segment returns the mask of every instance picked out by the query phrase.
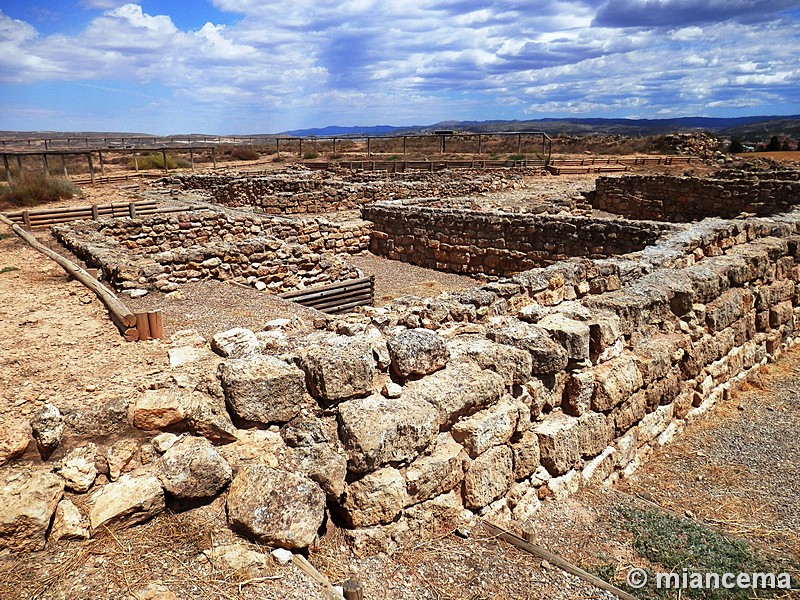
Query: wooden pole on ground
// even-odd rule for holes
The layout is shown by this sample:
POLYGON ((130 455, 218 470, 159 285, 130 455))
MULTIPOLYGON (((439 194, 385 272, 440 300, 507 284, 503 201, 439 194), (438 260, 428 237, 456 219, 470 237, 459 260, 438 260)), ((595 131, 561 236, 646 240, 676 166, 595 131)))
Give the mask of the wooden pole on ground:
POLYGON ((521 538, 487 521, 483 521, 484 527, 499 538, 539 558, 543 559, 567 572, 580 578, 599 588, 612 593, 622 600, 638 600, 634 596, 600 578, 593 575, 560 557, 521 538))
POLYGON ((95 293, 108 309, 112 319, 127 339, 139 339, 135 329, 136 323, 136 317, 114 294, 89 274, 86 270, 38 242, 35 237, 10 221, 6 216, 0 214, 0 221, 8 226, 20 237, 32 247, 57 263, 71 276, 95 293))
POLYGON ((136 321, 136 328, 138 332, 138 336, 139 341, 146 341, 151 339, 149 324, 149 320, 148 313, 144 312, 144 313, 135 313, 136 321))
POLYGON ((150 337, 154 339, 164 339, 164 333, 161 309, 149 312, 147 314, 150 337))
POLYGON ((363 600, 364 596, 363 593, 363 589, 359 581, 354 579, 349 579, 343 582, 343 595, 346 600, 363 600))
POLYGON ((305 573, 322 586, 328 597, 334 600, 343 600, 343 596, 333 587, 328 579, 323 575, 300 554, 292 554, 292 562, 305 573))

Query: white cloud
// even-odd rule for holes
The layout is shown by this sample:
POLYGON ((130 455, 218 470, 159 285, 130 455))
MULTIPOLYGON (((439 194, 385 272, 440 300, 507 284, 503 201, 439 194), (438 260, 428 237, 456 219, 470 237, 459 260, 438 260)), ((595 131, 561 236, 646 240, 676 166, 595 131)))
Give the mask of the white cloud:
POLYGON ((765 12, 757 21, 744 0, 709 1, 722 15, 715 23, 697 0, 561 0, 542 3, 535 8, 520 0, 419 0, 411 3, 401 0, 276 0, 267 4, 256 0, 214 0, 215 7, 241 16, 229 25, 208 23, 196 30, 182 30, 168 15, 148 14, 140 5, 106 0, 85 0, 84 6, 109 7, 76 35, 41 35, 29 24, 0 14, 0 84, 56 80, 85 81, 104 79, 137 83, 154 82, 172 90, 177 100, 203 108, 204 114, 245 115, 271 110, 292 120, 299 117, 340 123, 336 115, 361 122, 406 119, 493 118, 492 107, 526 107, 530 114, 645 114, 676 110, 684 114, 747 104, 739 98, 797 99, 799 27, 797 21, 779 12, 790 0, 756 0, 765 12), (650 26, 646 7, 655 13, 676 9, 670 28, 650 26), (619 28, 636 16, 639 28, 619 28), (633 16, 621 14, 622 8, 631 8, 633 16))

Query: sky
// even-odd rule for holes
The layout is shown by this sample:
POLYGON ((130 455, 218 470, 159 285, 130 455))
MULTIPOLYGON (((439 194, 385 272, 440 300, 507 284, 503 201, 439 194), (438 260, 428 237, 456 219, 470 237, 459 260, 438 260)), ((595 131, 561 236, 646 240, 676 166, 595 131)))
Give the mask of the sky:
POLYGON ((0 130, 37 131, 107 131, 169 134, 256 134, 322 126, 423 125, 448 120, 534 119, 547 117, 666 118, 682 116, 720 117, 800 114, 800 0, 406 0, 157 0, 132 3, 116 0, 0 0, 0 130))

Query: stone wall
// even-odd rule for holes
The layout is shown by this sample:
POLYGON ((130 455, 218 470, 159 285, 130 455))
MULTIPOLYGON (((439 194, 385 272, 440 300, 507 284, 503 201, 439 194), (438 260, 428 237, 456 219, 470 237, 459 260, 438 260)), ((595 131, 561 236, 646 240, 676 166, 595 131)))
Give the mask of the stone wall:
POLYGON ((786 179, 779 173, 768 173, 762 178, 750 174, 736 178, 730 173, 719 179, 705 179, 690 177, 678 177, 662 175, 646 176, 600 177, 596 183, 596 194, 592 202, 593 207, 630 218, 677 222, 694 221, 713 216, 731 218, 744 213, 767 215, 786 211, 800 202, 800 182, 795 179, 786 179))
POLYGON ((79 222, 54 227, 54 234, 64 245, 89 264, 102 268, 104 279, 118 289, 153 287, 162 291, 175 290, 178 284, 204 279, 235 280, 279 293, 304 287, 363 276, 360 271, 332 252, 360 251, 368 238, 368 230, 363 222, 336 224, 319 219, 278 222, 251 217, 233 217, 214 211, 196 211, 144 217, 79 222))
MULTIPOLYGON (((530 527, 542 502, 563 499, 583 486, 610 483, 629 476, 654 451, 707 411, 752 369, 776 357, 796 341, 800 317, 800 213, 767 218, 711 220, 670 233, 635 255, 599 260, 577 258, 431 299, 407 297, 381 308, 365 307, 347 316, 272 321, 259 333, 240 328, 215 335, 210 344, 186 332, 176 335, 168 348, 172 367, 136 396, 127 412, 131 425, 152 436, 125 465, 107 449, 109 485, 95 484, 98 450, 94 444, 57 449, 58 471, 45 473, 56 506, 65 486, 87 496, 85 518, 74 504, 68 509, 87 522, 83 533, 133 524, 165 509, 165 496, 194 503, 225 493, 228 523, 239 533, 265 544, 299 549, 311 544, 327 515, 343 525, 354 546, 377 544, 386 550, 478 515, 500 523, 530 527), (158 433, 165 429, 187 433, 182 438, 158 433)), ((65 530, 63 524, 47 529, 52 510, 31 537, 39 547, 65 530)))
POLYGON ((437 196, 448 197, 505 189, 513 186, 520 176, 506 171, 446 171, 433 173, 419 172, 396 173, 335 171, 313 171, 294 169, 286 172, 279 172, 255 176, 251 173, 235 174, 201 174, 179 175, 166 180, 178 184, 185 189, 202 190, 208 193, 216 203, 234 207, 250 206, 270 214, 315 214, 353 209, 370 202, 399 198, 411 198, 437 196))
POLYGON ((573 257, 600 258, 637 251, 653 243, 668 227, 658 223, 632 222, 575 216, 539 216, 493 211, 487 212, 458 208, 442 208, 399 202, 383 202, 364 206, 362 216, 373 223, 370 251, 377 255, 434 269, 466 273, 479 273, 503 275, 518 272, 573 257))

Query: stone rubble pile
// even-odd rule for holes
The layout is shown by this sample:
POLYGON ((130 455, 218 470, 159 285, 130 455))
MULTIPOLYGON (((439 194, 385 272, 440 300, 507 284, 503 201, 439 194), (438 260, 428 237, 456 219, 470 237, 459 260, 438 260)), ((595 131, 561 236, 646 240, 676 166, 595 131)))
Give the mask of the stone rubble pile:
POLYGON ((329 518, 344 526, 354 548, 377 545, 385 550, 480 515, 501 523, 512 520, 529 527, 543 501, 559 501, 583 486, 611 482, 630 475, 654 449, 668 443, 692 419, 707 412, 747 371, 776 357, 796 340, 800 314, 800 213, 766 218, 712 220, 676 230, 635 255, 601 260, 578 258, 430 299, 407 297, 380 308, 365 308, 344 317, 322 317, 309 324, 296 319, 268 323, 259 333, 240 329, 216 335, 211 345, 187 331, 175 337, 169 350, 190 357, 132 400, 127 419, 142 437, 105 444, 80 434, 49 407, 32 424, 38 440, 62 438, 58 445, 40 444, 45 461, 27 472, 5 467, 0 482, 0 547, 22 550, 42 549, 48 539, 86 538, 102 527, 129 527, 183 501, 203 502, 223 493, 230 527, 253 540, 290 549, 308 547, 329 518))

